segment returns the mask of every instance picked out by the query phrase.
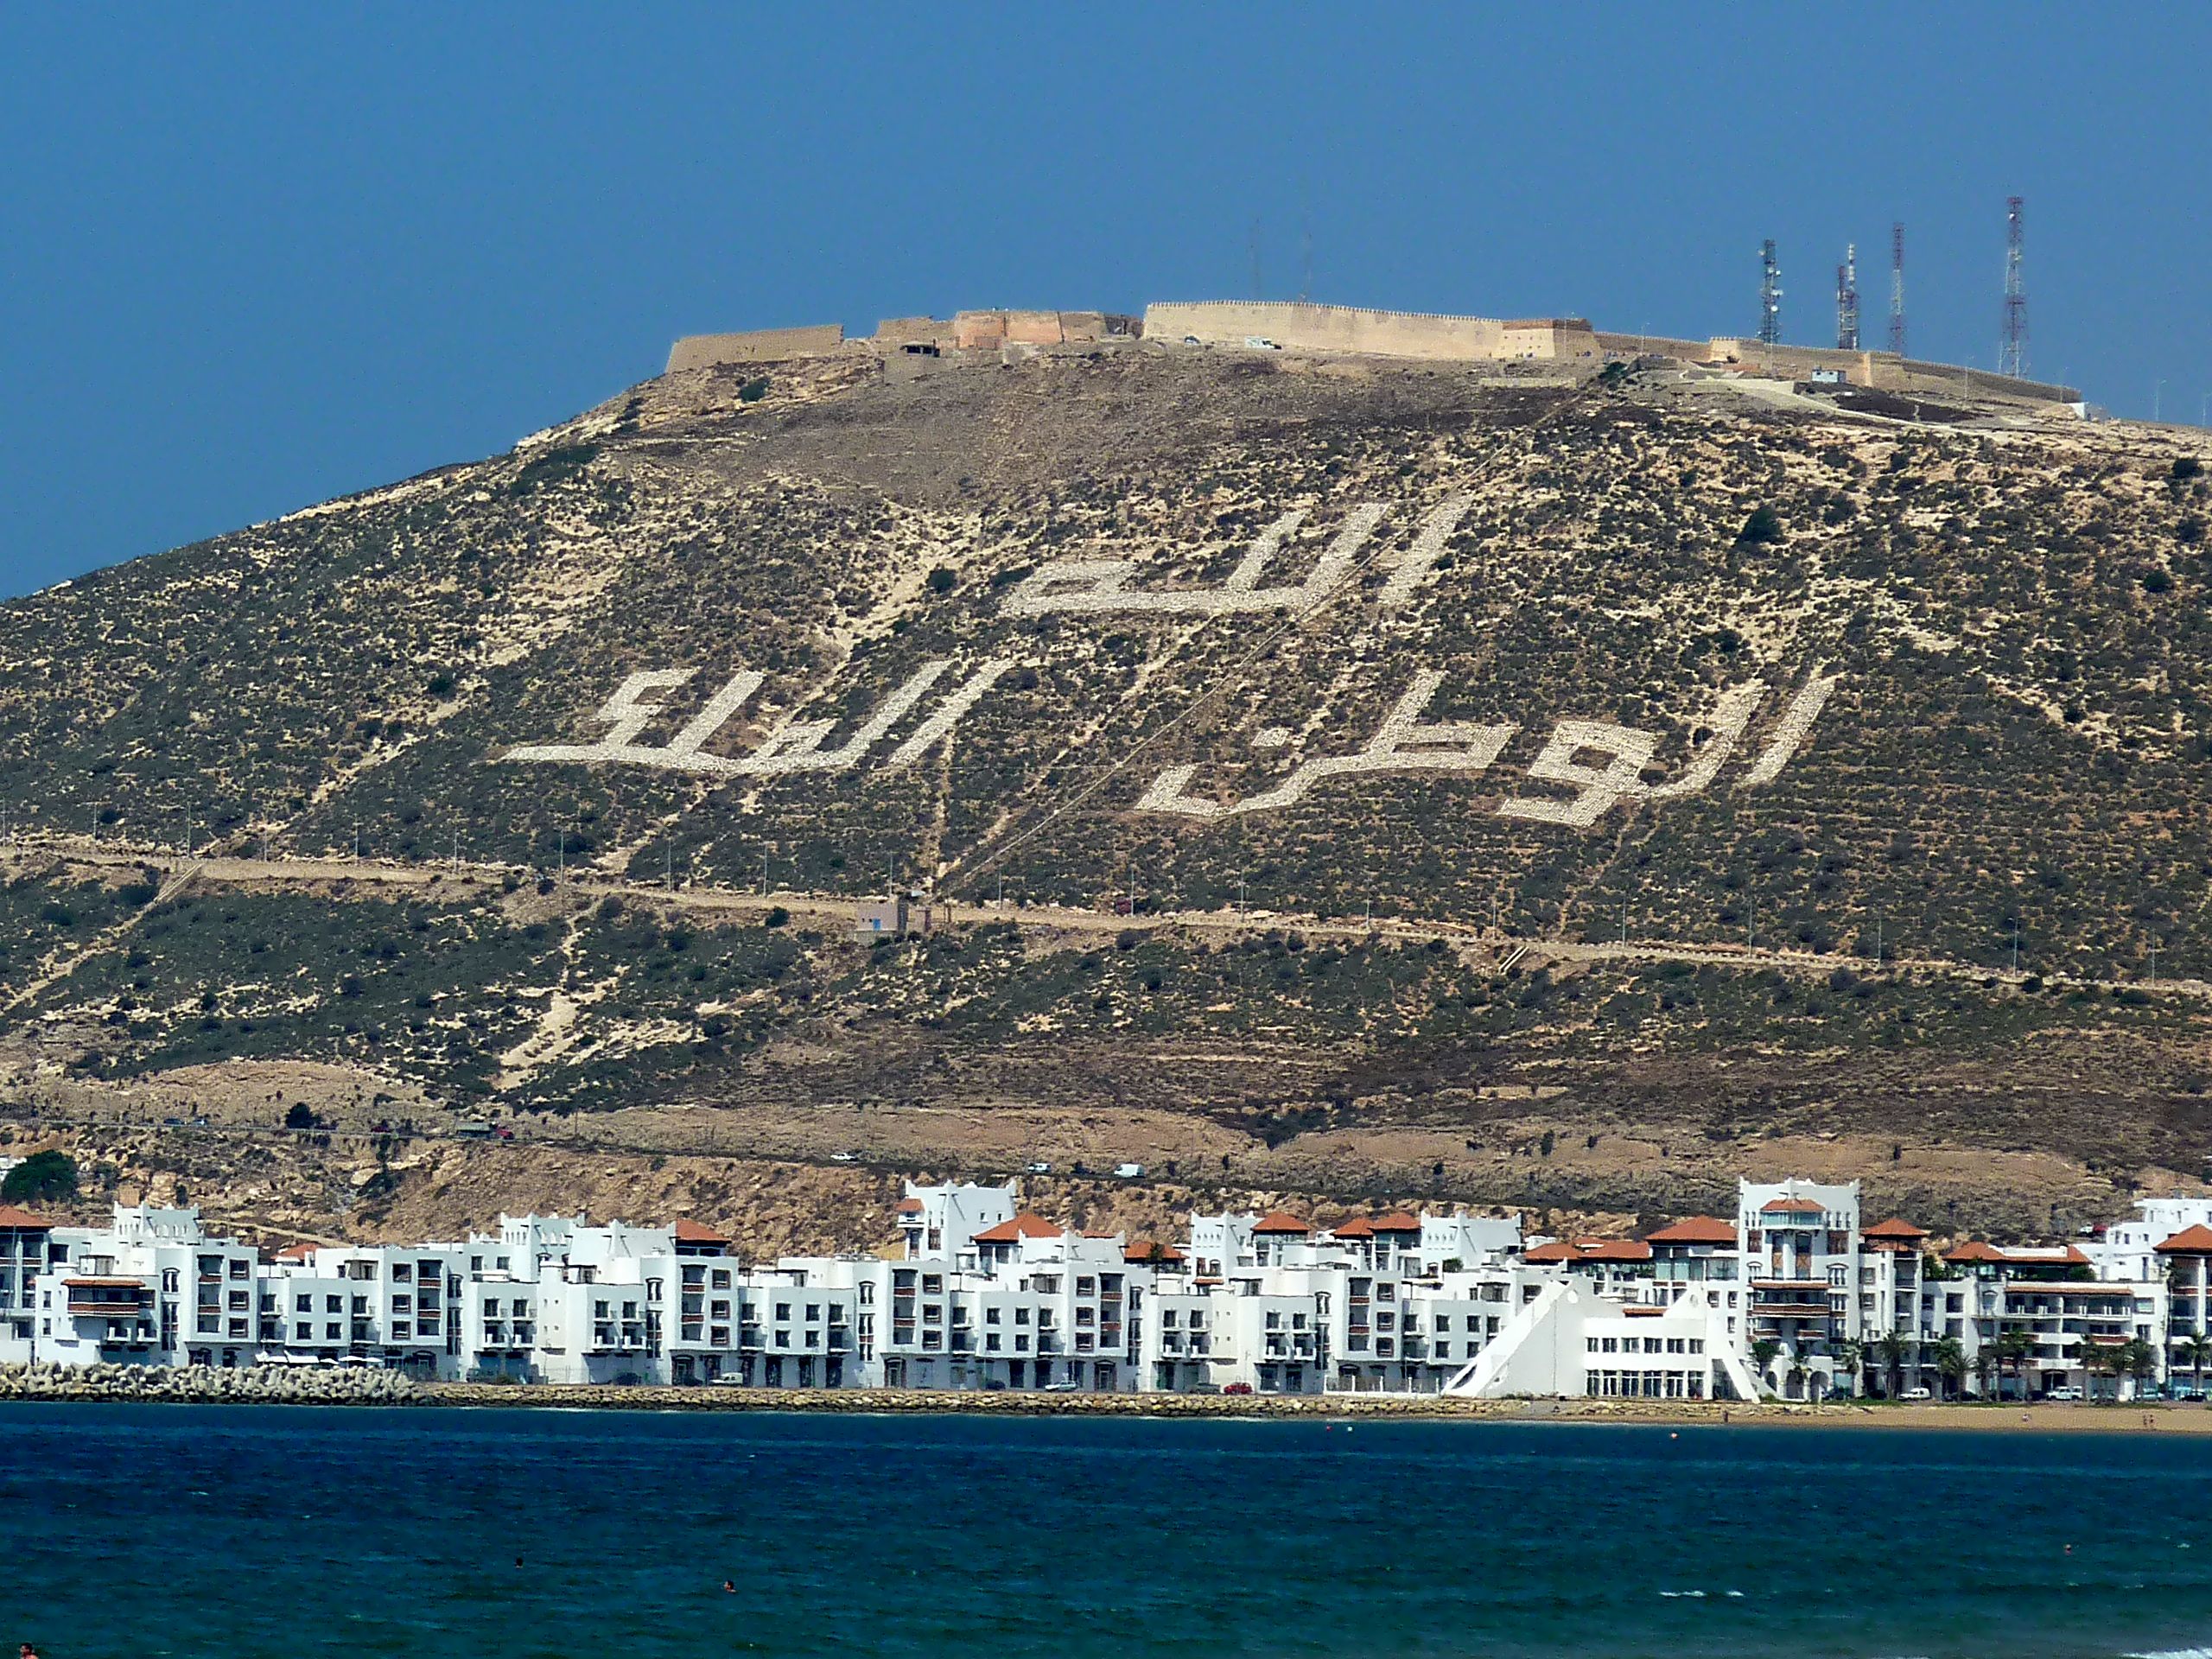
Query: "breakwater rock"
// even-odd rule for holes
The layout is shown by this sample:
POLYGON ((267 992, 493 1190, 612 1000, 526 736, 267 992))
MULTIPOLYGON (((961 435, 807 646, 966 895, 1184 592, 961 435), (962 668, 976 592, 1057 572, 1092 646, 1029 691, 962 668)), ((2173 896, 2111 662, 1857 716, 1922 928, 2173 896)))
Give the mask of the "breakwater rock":
POLYGON ((36 1365, 0 1367, 0 1400, 350 1405, 426 1404, 423 1388, 399 1373, 378 1370, 286 1366, 254 1366, 228 1370, 200 1366, 177 1368, 104 1364, 85 1367, 36 1365))

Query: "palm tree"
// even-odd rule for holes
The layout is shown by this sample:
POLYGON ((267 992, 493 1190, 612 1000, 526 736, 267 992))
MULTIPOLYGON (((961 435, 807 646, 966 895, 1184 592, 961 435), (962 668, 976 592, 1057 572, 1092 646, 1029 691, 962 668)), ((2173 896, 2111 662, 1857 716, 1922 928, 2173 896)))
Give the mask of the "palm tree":
POLYGON ((2019 1380, 2021 1397, 2024 1399, 2029 1392, 2025 1383, 2025 1367, 2037 1348, 2034 1335, 2024 1327, 2013 1326, 2002 1331, 1994 1344, 2001 1368, 2009 1366, 2019 1380))
POLYGON ((1859 1339, 1846 1338, 1833 1344, 1833 1351, 1839 1368, 1838 1375, 1844 1380, 1847 1397, 1854 1397, 1858 1395, 1861 1365, 1865 1354, 1865 1344, 1859 1339))
POLYGON ((1751 1343, 1749 1351, 1753 1364, 1755 1377, 1763 1388, 1767 1386, 1767 1368, 1781 1351, 1781 1344, 1772 1338, 1762 1338, 1751 1343))
POLYGON ((2001 1358, 1993 1343, 1984 1343, 1978 1345, 1973 1361, 1973 1369, 1977 1378, 1979 1396, 1986 1400, 1991 1397, 1992 1375, 2001 1369, 2001 1358))
POLYGON ((2202 1395, 2203 1371, 2206 1361, 2212 1357, 2212 1338, 2205 1335, 2193 1335, 2176 1344, 2175 1357, 2190 1367, 2195 1391, 2202 1395))
POLYGON ((1907 1348, 1906 1339, 1900 1334, 1893 1331, 1881 1337, 1878 1344, 1886 1377, 1885 1397, 1894 1400, 1901 1389, 1903 1367, 1907 1348))
POLYGON ((2085 1399, 2094 1399, 2094 1378, 2098 1373, 2110 1371, 2113 1367, 2113 1359, 2110 1351, 2094 1343, 2088 1335, 2079 1338, 2075 1358, 2083 1373, 2082 1392, 2085 1399))
POLYGON ((2139 1337, 2131 1338, 2118 1350, 2114 1357, 2119 1367, 2137 1383, 2136 1395, 2140 1397, 2143 1386, 2157 1370, 2159 1357, 2157 1350, 2148 1342, 2139 1337))
POLYGON ((1933 1363, 1939 1377, 1955 1394, 1970 1368, 1959 1338, 1945 1336, 1934 1345, 1933 1363))

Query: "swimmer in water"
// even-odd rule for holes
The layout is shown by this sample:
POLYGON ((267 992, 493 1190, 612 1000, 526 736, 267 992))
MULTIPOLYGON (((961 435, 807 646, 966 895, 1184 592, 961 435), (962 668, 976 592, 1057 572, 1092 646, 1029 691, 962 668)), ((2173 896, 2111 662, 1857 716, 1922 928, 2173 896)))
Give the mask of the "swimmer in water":
POLYGON ((721 1588, 725 1593, 734 1593, 734 1581, 726 1578, 722 1582, 721 1588))

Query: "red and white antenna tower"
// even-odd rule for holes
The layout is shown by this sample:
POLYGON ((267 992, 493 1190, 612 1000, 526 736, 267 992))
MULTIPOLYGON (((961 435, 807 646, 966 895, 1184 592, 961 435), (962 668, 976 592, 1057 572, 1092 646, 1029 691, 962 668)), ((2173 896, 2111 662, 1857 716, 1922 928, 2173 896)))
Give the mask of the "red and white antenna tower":
POLYGON ((2028 320, 2023 275, 2023 250, 2022 197, 2013 196, 2007 199, 2007 239, 2002 334, 1999 370, 2008 376, 2023 376, 2027 365, 2028 320))
POLYGON ((1892 222, 1892 277, 1890 306, 1889 351, 1901 358, 1906 352, 1906 340, 1904 292, 1904 227, 1901 222, 1892 222))

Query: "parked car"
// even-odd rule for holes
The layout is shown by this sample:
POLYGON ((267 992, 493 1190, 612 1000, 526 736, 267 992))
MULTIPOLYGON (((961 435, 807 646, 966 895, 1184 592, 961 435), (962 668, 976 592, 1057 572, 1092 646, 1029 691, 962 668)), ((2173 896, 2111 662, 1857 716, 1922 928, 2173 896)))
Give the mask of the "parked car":
POLYGON ((858 1154, 851 1151, 840 1151, 830 1154, 830 1161, 841 1164, 850 1164, 857 1161, 858 1154))
POLYGON ((1134 1162, 1123 1162, 1116 1166, 1113 1173, 1118 1179, 1131 1179, 1141 1178, 1145 1173, 1144 1165, 1134 1162))
POLYGON ((1052 1173, 1053 1166, 1049 1160, 1033 1160, 1026 1165, 1026 1173, 1034 1175, 1046 1175, 1052 1173))
POLYGON ((1255 1393, 1253 1386, 1248 1382, 1236 1382, 1224 1386, 1219 1392, 1225 1395, 1249 1396, 1255 1393))
POLYGON ((1931 1389, 1924 1386, 1910 1388, 1903 1391, 1899 1397, 1903 1402, 1925 1402, 1932 1398, 1931 1389))
POLYGON ((2084 1397, 2082 1389, 2079 1386, 2065 1385, 2047 1389, 2043 1396, 2046 1402, 2081 1402, 2084 1397))

